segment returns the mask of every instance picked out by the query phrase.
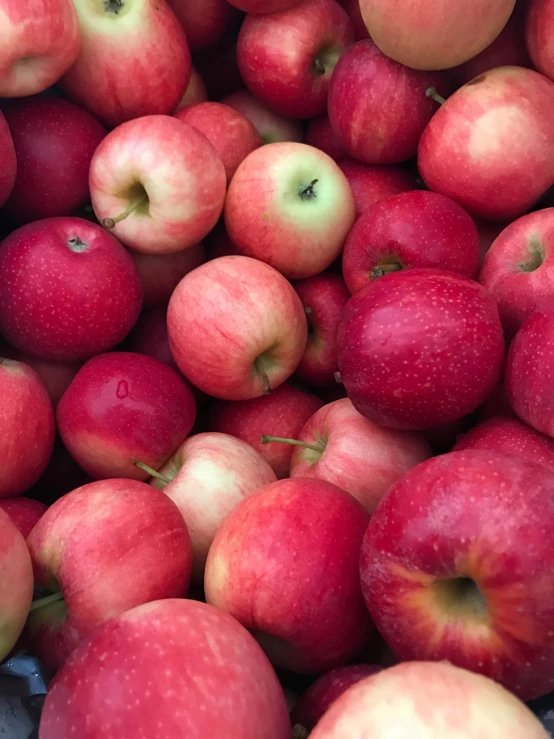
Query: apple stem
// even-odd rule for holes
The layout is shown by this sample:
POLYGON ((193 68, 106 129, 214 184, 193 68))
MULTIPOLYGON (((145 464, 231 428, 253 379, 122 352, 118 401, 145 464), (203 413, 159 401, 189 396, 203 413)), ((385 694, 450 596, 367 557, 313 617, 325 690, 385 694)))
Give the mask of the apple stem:
POLYGON ((334 378, 337 383, 342 384, 342 380, 340 372, 339 373, 338 371, 334 373, 334 378))
POLYGON ((316 57, 313 62, 313 68, 314 72, 317 76, 321 76, 325 75, 326 71, 326 69, 324 63, 317 57, 316 57))
POLYGON ((123 0, 104 0, 104 11, 108 13, 113 13, 117 15, 124 5, 123 0))
POLYGON ((313 198, 318 194, 314 191, 314 187, 317 183, 319 179, 313 179, 307 186, 303 186, 300 188, 299 195, 302 200, 309 200, 313 198))
POLYGON ((115 225, 125 219, 134 212, 143 204, 147 202, 147 199, 144 194, 131 201, 123 211, 117 217, 103 219, 102 224, 106 229, 113 229, 115 225))
POLYGON ((150 476, 155 478, 167 484, 171 482, 171 480, 165 476, 155 470, 151 467, 133 457, 132 462, 135 466, 149 474, 150 476))
POLYGON ((254 367, 256 372, 260 375, 262 382, 263 391, 263 395, 269 395, 271 392, 271 387, 269 378, 265 369, 263 366, 262 360, 258 357, 254 362, 254 367))
POLYGON ((295 724, 292 728, 292 739, 307 739, 309 735, 309 732, 307 728, 300 724, 295 724))
POLYGON ((440 95, 434 87, 429 87, 425 93, 426 97, 431 98, 438 103, 442 105, 446 102, 446 99, 440 95))
POLYGON ((375 279, 383 276, 387 274, 402 270, 402 265, 395 263, 387 264, 380 265, 371 269, 369 274, 371 279, 375 279))
POLYGON ((311 444, 297 440, 279 437, 270 436, 266 435, 262 435, 261 439, 261 443, 264 444, 275 442, 285 443, 290 445, 302 447, 306 448, 321 454, 324 450, 323 445, 319 445, 311 444))
POLYGON ((305 306, 304 311, 305 309, 305 314, 309 317, 311 317, 312 313, 312 311, 311 307, 307 306, 305 306))
POLYGON ((31 606, 30 604, 29 612, 32 612, 44 606, 63 600, 63 593, 60 591, 57 592, 32 601, 31 606))

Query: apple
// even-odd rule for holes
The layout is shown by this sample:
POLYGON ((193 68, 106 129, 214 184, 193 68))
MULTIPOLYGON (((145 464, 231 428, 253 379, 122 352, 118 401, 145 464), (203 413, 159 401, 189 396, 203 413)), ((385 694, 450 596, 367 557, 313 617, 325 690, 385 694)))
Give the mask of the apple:
POLYGON ((219 155, 224 165, 228 181, 230 181, 241 162, 253 151, 262 145, 262 140, 260 135, 248 118, 231 107, 222 103, 212 102, 204 102, 193 106, 189 106, 175 113, 175 117, 179 120, 190 125, 206 137, 214 147, 219 155))
POLYGON ((10 129, 3 113, 0 110, 0 207, 3 206, 8 199, 16 180, 17 166, 17 162, 14 144, 10 129))
POLYGON ((261 137, 264 144, 283 142, 303 142, 304 134, 301 124, 297 121, 282 117, 266 106, 249 92, 245 90, 238 90, 224 97, 221 102, 233 108, 247 117, 254 125, 261 137))
POLYGON ((209 551, 205 574, 205 590, 207 602, 231 614, 254 634, 274 665, 294 672, 314 674, 345 664, 356 655, 368 640, 373 630, 360 590, 359 563, 360 547, 369 517, 363 506, 348 493, 325 481, 296 478, 272 483, 239 503, 220 526, 209 551))
POLYGON ((346 158, 346 151, 337 135, 332 128, 329 119, 328 115, 325 113, 311 119, 307 126, 305 138, 305 143, 322 151, 340 164, 342 159, 346 158))
POLYGON ((190 49, 196 51, 212 47, 218 43, 238 14, 226 0, 168 0, 168 4, 172 8, 185 32, 190 49))
POLYGON ((43 91, 55 83, 59 78, 75 61, 79 50, 80 36, 78 20, 72 0, 43 0, 38 4, 24 4, 10 0, 2 0, 0 4, 0 14, 2 18, 2 30, 0 46, 0 96, 9 98, 29 96, 43 91))
POLYGON ((130 254, 138 269, 144 295, 143 308, 166 306, 176 286, 185 275, 206 261, 206 256, 203 244, 201 242, 183 251, 170 254, 146 254, 131 250, 130 254))
POLYGON ((369 38, 357 42, 344 53, 338 62, 329 87, 328 110, 330 123, 348 155, 363 163, 370 164, 391 164, 405 161, 416 154, 419 139, 437 109, 437 103, 425 94, 428 88, 433 87, 445 93, 450 89, 447 79, 441 72, 426 72, 409 69, 386 57, 369 38))
POLYGON ((510 17, 516 0, 484 0, 468 7, 462 0, 436 0, 432 4, 421 0, 401 0, 393 4, 385 0, 360 0, 361 13, 369 34, 383 53, 397 62, 417 70, 438 70, 452 68, 469 60, 486 48, 500 33, 510 17))
POLYGON ((301 0, 292 7, 279 12, 262 15, 248 15, 241 26, 237 46, 237 60, 242 79, 254 96, 283 116, 306 119, 321 114, 326 110, 329 82, 338 59, 354 41, 354 31, 347 14, 335 0, 301 0))
POLYGON ((346 11, 354 28, 356 40, 360 40, 368 37, 369 35, 364 21, 361 12, 360 4, 359 0, 338 0, 346 11))
POLYGON ((434 455, 442 454, 451 451, 460 435, 466 431, 474 425, 475 421, 472 414, 458 420, 430 428, 424 430, 423 434, 429 445, 434 455))
POLYGON ((60 595, 60 599, 44 608, 37 607, 30 615, 26 630, 36 652, 51 669, 58 670, 74 648, 105 621, 136 606, 163 598, 185 597, 190 584, 192 563, 192 549, 187 527, 176 505, 163 494, 142 482, 125 479, 111 479, 92 483, 69 493, 53 503, 35 526, 27 539, 37 584, 60 595))
POLYGON ((509 224, 511 222, 485 221, 478 219, 474 219, 478 229, 480 241, 481 266, 483 262, 486 254, 496 239, 509 224))
POLYGON ((34 499, 20 496, 18 497, 0 499, 0 507, 10 518, 22 535, 26 539, 33 528, 48 508, 46 504, 34 499))
POLYGON ((23 629, 31 604, 33 593, 33 572, 31 560, 24 538, 6 511, 0 510, 0 599, 2 606, 0 613, 0 661, 4 660, 14 647, 23 629))
POLYGON ((167 254, 182 251, 196 244, 207 235, 217 222, 222 212, 226 188, 225 168, 217 152, 207 139, 192 127, 169 116, 146 116, 125 123, 110 132, 97 149, 91 163, 89 180, 93 208, 98 220, 109 229, 127 246, 143 253, 167 254))
POLYGON ((499 416, 510 418, 516 418, 515 414, 509 402, 506 391, 505 385, 501 381, 489 396, 486 401, 479 410, 478 416, 478 420, 482 421, 499 416))
POLYGON ((247 13, 262 14, 274 13, 286 10, 299 4, 299 0, 229 0, 231 5, 247 13))
POLYGON ((98 355, 87 361, 79 371, 58 405, 57 410, 58 431, 66 448, 84 471, 94 479, 121 477, 143 480, 150 478, 148 474, 134 465, 134 457, 156 470, 173 453, 191 431, 196 417, 196 404, 188 384, 175 370, 152 357, 130 352, 113 352, 98 355))
POLYGON ((341 379, 354 406, 363 416, 378 424, 409 430, 423 430, 462 418, 480 406, 499 382, 504 360, 504 340, 497 307, 493 297, 480 285, 463 276, 437 269, 414 268, 388 274, 372 282, 353 296, 345 308, 338 332, 338 360, 341 379))
POLYGON ((263 444, 261 440, 263 434, 289 438, 296 438, 310 417, 323 405, 323 401, 317 396, 286 382, 267 395, 244 401, 215 401, 209 410, 208 428, 213 431, 232 435, 248 443, 257 450, 270 465, 279 478, 288 477, 291 457, 293 453, 293 447, 285 444, 263 444))
POLYGON ((206 86, 202 78, 197 69, 193 66, 191 69, 191 74, 188 85, 179 103, 176 108, 175 113, 189 106, 209 100, 206 86))
MULTIPOLYGON (((223 39, 214 47, 195 53, 194 62, 206 86, 209 100, 218 100, 222 102, 227 102, 220 99, 245 87, 241 77, 236 57, 237 37, 237 31, 233 26, 226 33, 223 39)), ((242 20, 243 15, 238 18, 242 20)))
POLYGON ((68 101, 53 97, 39 96, 18 100, 13 100, 2 106, 13 137, 17 159, 17 175, 11 195, 6 204, 6 211, 11 219, 19 224, 56 216, 69 216, 89 200, 88 178, 89 166, 95 150, 106 134, 105 128, 86 111, 68 101))
POLYGON ((441 739, 446 736, 458 739, 475 739, 478 735, 499 739, 548 739, 548 735, 538 719, 525 704, 494 681, 470 671, 461 669, 445 662, 410 661, 389 668, 354 685, 341 696, 324 716, 310 735, 310 739, 364 739, 370 735, 373 739, 389 739, 393 736, 419 736, 428 739, 441 739))
POLYGON ((446 197, 432 192, 414 190, 391 196, 376 203, 362 214, 349 234, 343 253, 343 275, 350 292, 355 293, 377 278, 388 273, 416 267, 443 269, 476 279, 480 264, 480 242, 478 230, 473 220, 457 203, 446 197))
POLYGON ((339 166, 345 175, 350 185, 356 206, 356 216, 358 217, 373 205, 381 200, 400 193, 418 189, 417 181, 406 169, 397 165, 369 165, 361 163, 349 158, 345 158, 338 162, 339 166))
POLYGON ((103 4, 93 3, 88 0, 73 0, 78 15, 81 39, 79 53, 75 62, 60 81, 61 87, 70 98, 111 128, 127 121, 149 115, 173 113, 186 89, 191 75, 191 57, 185 34, 175 14, 164 0, 106 0, 103 4))
POLYGON ((38 480, 28 491, 27 495, 39 501, 49 505, 67 493, 93 481, 79 466, 66 449, 58 433, 55 440, 53 452, 45 470, 38 480))
POLYGON ((20 362, 0 357, 0 396, 3 400, 0 411, 0 498, 8 498, 25 492, 35 484, 46 468, 53 451, 55 432, 54 414, 50 398, 37 373, 30 367, 20 362))
POLYGON ((513 220, 526 213, 554 182, 554 131, 550 114, 554 103, 554 83, 532 70, 519 67, 502 67, 481 75, 459 89, 440 107, 424 131, 419 144, 418 164, 422 177, 429 189, 450 197, 475 216, 490 220, 513 220))
POLYGON ((214 397, 229 400, 244 400, 267 394, 291 376, 301 360, 307 341, 307 323, 302 304, 289 282, 271 266, 249 257, 230 255, 209 261, 184 277, 174 291, 168 306, 168 335, 172 353, 180 370, 196 387, 214 397))
POLYGON ((550 0, 529 0, 525 23, 525 37, 528 51, 537 70, 554 81, 554 52, 552 44, 552 30, 554 26, 554 2, 550 0))
POLYGON ((227 232, 223 218, 221 218, 214 228, 206 238, 205 242, 206 248, 206 262, 222 256, 238 255, 239 253, 236 247, 231 241, 227 232))
POLYGON ((496 299, 501 319, 507 339, 511 340, 527 317, 538 307, 552 296, 554 289, 554 207, 533 212, 518 219, 505 228, 494 242, 486 254, 479 277, 479 282, 485 286, 496 299))
POLYGON ((251 153, 240 165, 228 189, 224 212, 225 224, 230 238, 241 254, 265 261, 290 279, 301 279, 314 276, 329 267, 340 254, 349 231, 355 221, 355 204, 347 179, 333 160, 323 152, 305 144, 286 142, 265 145, 251 153))
POLYGON ((169 345, 167 326, 167 310, 164 306, 143 311, 133 329, 124 342, 125 351, 135 352, 153 357, 159 361, 177 370, 177 366, 171 352, 169 345))
POLYGON ((159 736, 164 738, 218 736, 228 739, 290 739, 290 723, 283 693, 273 669, 251 635, 235 620, 222 611, 194 600, 165 599, 131 609, 98 628, 94 634, 77 648, 49 687, 40 722, 41 739, 59 739, 74 732, 82 739, 92 739, 108 735, 116 724, 119 737, 159 736), (214 688, 206 691, 206 683, 214 688))

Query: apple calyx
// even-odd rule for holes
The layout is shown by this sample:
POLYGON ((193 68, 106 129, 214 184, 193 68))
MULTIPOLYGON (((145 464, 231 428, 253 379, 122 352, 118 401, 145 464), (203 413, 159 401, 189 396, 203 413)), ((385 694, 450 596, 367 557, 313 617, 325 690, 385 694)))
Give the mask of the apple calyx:
POLYGON ((428 87, 425 93, 426 97, 431 98, 441 105, 443 105, 446 101, 446 99, 440 95, 434 87, 428 87))
POLYGON ((132 460, 133 465, 142 470, 151 476, 159 480, 165 484, 171 483, 171 479, 163 475, 148 465, 133 457, 132 460))
POLYGON ((376 279, 390 273, 402 270, 403 268, 401 264, 397 262, 396 263, 392 262, 378 265, 370 270, 369 274, 370 280, 376 279))
POLYGON ((533 272, 539 268, 543 264, 545 256, 542 244, 537 234, 532 234, 529 240, 529 260, 526 262, 519 265, 520 271, 527 273, 533 272))
POLYGON ((309 735, 309 732, 307 728, 300 724, 295 724, 292 728, 292 739, 307 739, 309 735))
POLYGON ((77 236, 68 239, 68 248, 75 253, 82 253, 88 249, 88 243, 83 241, 77 236))
POLYGON ((488 615, 488 604, 477 582, 467 575, 436 581, 433 586, 440 603, 446 612, 457 619, 462 614, 470 617, 477 622, 484 622, 488 615))
POLYGON ((104 11, 108 13, 112 13, 117 15, 124 6, 123 0, 104 0, 104 11))
POLYGON ((286 438, 262 435, 261 439, 261 443, 264 444, 276 442, 302 447, 313 451, 321 455, 325 450, 325 444, 318 442, 312 444, 298 440, 286 438))
POLYGON ((314 187, 317 183, 319 179, 314 179, 307 185, 301 185, 299 188, 299 195, 300 199, 304 201, 313 199, 313 198, 317 197, 317 193, 315 192, 314 187))
POLYGON ((113 229, 117 223, 122 221, 142 207, 147 205, 149 201, 145 190, 142 188, 140 194, 129 202, 127 206, 119 215, 112 218, 107 218, 103 219, 102 224, 106 229, 113 229))
POLYGON ((29 613, 47 605, 63 600, 63 593, 59 591, 49 595, 33 600, 31 604, 29 609, 29 613))

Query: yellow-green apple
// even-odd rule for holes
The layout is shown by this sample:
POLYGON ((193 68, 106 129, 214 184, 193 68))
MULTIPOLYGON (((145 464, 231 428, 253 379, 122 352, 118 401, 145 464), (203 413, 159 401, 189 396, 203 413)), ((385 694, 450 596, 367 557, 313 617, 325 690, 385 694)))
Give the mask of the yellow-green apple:
POLYGON ((8 199, 15 183, 17 172, 17 162, 14 144, 11 132, 4 115, 0 110, 0 207, 3 206, 8 199))
POLYGON ((328 112, 331 125, 348 154, 359 161, 368 164, 389 164, 402 162, 416 155, 419 138, 437 109, 437 103, 426 95, 426 90, 432 86, 445 95, 449 90, 448 80, 442 72, 427 72, 410 69, 386 57, 369 38, 356 43, 345 52, 338 62, 330 82, 328 101, 328 112))
POLYGON ((262 14, 274 13, 286 10, 296 5, 298 5, 300 0, 229 0, 231 5, 247 13, 262 14))
POLYGON ((258 131, 264 144, 280 142, 303 142, 304 134, 301 124, 297 121, 280 116, 246 90, 239 90, 224 97, 221 101, 246 116, 253 124, 258 131))
POLYGON ((168 0, 168 4, 173 10, 185 32, 190 49, 196 51, 212 47, 217 44, 239 15, 226 0, 168 0))
POLYGON ((94 479, 122 477, 144 480, 149 479, 149 474, 132 464, 135 457, 156 470, 173 453, 191 431, 196 417, 196 406, 193 394, 186 382, 176 370, 149 356, 130 352, 112 352, 98 355, 87 361, 79 371, 59 403, 56 411, 58 430, 66 448, 82 469, 94 479))
POLYGON ((47 391, 36 372, 26 364, 5 358, 0 358, 0 395, 2 402, 0 409, 0 498, 6 498, 23 493, 36 483, 46 468, 52 454, 55 436, 55 424, 52 403, 47 391))
POLYGON ((176 505, 162 493, 139 481, 117 478, 91 483, 75 490, 54 502, 34 527, 27 539, 37 584, 59 595, 60 599, 32 611, 27 623, 26 636, 31 640, 35 652, 54 670, 58 670, 74 648, 95 629, 110 618, 139 605, 164 598, 185 597, 190 584, 192 563, 192 549, 187 527, 176 505))
POLYGON ((226 189, 226 177, 224 165, 211 143, 198 131, 170 116, 150 115, 124 123, 109 133, 97 149, 91 163, 89 181, 92 204, 98 220, 109 229, 127 246, 141 252, 163 254, 178 252, 195 245, 205 237, 216 224, 222 212, 226 189))
POLYGON ((47 361, 65 361, 82 360, 115 347, 128 333, 136 322, 142 306, 142 289, 138 271, 130 256, 117 239, 98 225, 87 220, 73 217, 61 217, 41 220, 19 227, 0 244, 0 332, 15 346, 28 354, 47 361))
POLYGON ((495 739, 548 739, 548 735, 538 719, 523 702, 489 678, 444 662, 411 661, 391 667, 352 686, 334 703, 310 735, 310 739, 364 739, 369 736, 373 739, 389 739, 394 736, 402 737, 417 736, 427 739, 474 739, 479 736, 495 739))
POLYGON ((360 546, 370 515, 356 499, 336 486, 323 480, 295 478, 272 483, 241 502, 227 517, 218 530, 209 552, 205 574, 206 601, 228 612, 254 633, 271 660, 277 667, 301 673, 313 674, 346 664, 361 650, 374 630, 362 598, 359 573, 360 546))
POLYGON ((285 444, 262 444, 262 435, 267 434, 274 436, 289 438, 296 438, 310 417, 323 405, 323 401, 312 393, 286 382, 267 395, 244 401, 226 401, 216 400, 209 410, 208 428, 213 431, 232 435, 243 440, 256 449, 271 466, 279 479, 288 477, 291 457, 293 453, 293 447, 285 444))
POLYGON ((495 679, 526 701, 551 692, 554 681, 554 599, 554 546, 548 524, 554 515, 554 472, 525 459, 492 451, 475 449, 448 453, 426 461, 406 473, 382 499, 371 518, 363 542, 360 561, 361 582, 366 604, 383 638, 400 660, 444 660, 495 679))
POLYGON ((191 57, 185 34, 175 14, 164 0, 93 0, 73 0, 78 15, 81 40, 77 60, 60 80, 60 85, 69 97, 110 127, 147 115, 172 113, 184 94, 191 74, 191 57))
POLYGON ((349 231, 355 221, 355 203, 347 180, 338 166, 327 154, 306 144, 287 142, 280 142, 261 147, 250 154, 239 166, 229 186, 224 211, 225 224, 231 240, 242 254, 265 261, 290 279, 301 279, 313 276, 328 268, 340 254, 349 231))
POLYGON ((554 206, 533 212, 518 219, 506 227, 493 243, 485 256, 478 281, 485 286, 496 299, 506 338, 511 340, 527 317, 554 294, 554 206))
POLYGON ((339 138, 331 126, 327 113, 324 113, 311 119, 307 125, 305 137, 305 143, 323 151, 333 159, 338 162, 347 156, 346 152, 339 138))
POLYGON ((338 329, 338 362, 342 382, 354 406, 362 415, 378 424, 409 430, 422 430, 460 419, 477 409, 499 382, 504 360, 504 338, 495 300, 482 286, 466 277, 444 270, 425 268, 416 268, 386 274, 351 296, 338 329))
POLYGON ((179 110, 173 115, 179 120, 188 124, 204 135, 213 145, 224 164, 228 181, 230 181, 240 163, 253 151, 261 146, 263 142, 260 135, 252 123, 241 113, 230 106, 216 102, 204 102, 179 110))
POLYGON ((168 306, 168 333, 171 350, 179 369, 196 387, 214 397, 229 400, 245 400, 266 394, 289 378, 297 368, 305 349, 308 331, 306 318, 302 304, 290 283, 276 270, 263 262, 248 257, 231 255, 211 260, 184 277, 174 291, 168 306))
POLYGON ((17 497, 0 499, 0 507, 10 518, 22 535, 26 539, 35 525, 49 507, 44 503, 36 499, 19 496, 17 497))
POLYGON ((274 671, 252 636, 235 620, 222 611, 194 600, 166 599, 134 608, 102 625, 93 635, 76 649, 52 683, 47 695, 40 723, 41 739, 59 739, 74 732, 81 739, 93 739, 109 735, 115 724, 118 737, 163 737, 169 739, 216 736, 229 739, 289 739, 291 728, 284 696, 274 671))
MULTIPOLYGON (((319 409, 307 422, 296 439, 280 439, 281 443, 291 443, 295 448, 291 459, 290 478, 315 478, 328 481, 348 492, 361 502, 371 514, 387 489, 410 469, 431 456, 431 451, 423 435, 416 432, 396 430, 375 424, 357 412, 348 397, 331 402, 319 409)), ((264 436, 264 442, 269 443, 276 437, 264 436)))
POLYGON ((350 158, 346 158, 339 161, 339 166, 345 175, 351 188, 355 203, 357 218, 376 202, 393 195, 418 189, 417 183, 413 175, 399 165, 367 165, 350 158))
POLYGON ((386 0, 360 0, 360 9, 368 32, 382 52, 395 61, 417 70, 435 70, 448 69, 467 61, 486 48, 500 33, 510 17, 516 0, 480 0, 469 8, 462 0, 437 0, 432 5, 422 0, 400 0, 392 4, 386 0))
POLYGON ((60 77, 74 62, 79 51, 80 37, 78 21, 72 0, 42 0, 38 3, 21 3, 14 0, 2 0, 0 6, 0 97, 23 97, 42 92, 55 83, 60 77))
POLYGON ((325 112, 330 78, 340 56, 354 41, 353 27, 344 9, 334 0, 302 0, 289 9, 265 15, 248 15, 241 26, 237 46, 237 59, 240 72, 245 84, 255 96, 282 116, 307 119, 325 112))
POLYGON ((2 606, 0 613, 0 661, 3 661, 15 645, 23 629, 31 604, 33 593, 33 570, 30 555, 24 537, 6 511, 0 510, 0 599, 2 606))
POLYGON ((186 90, 176 108, 175 112, 194 104, 207 101, 208 99, 208 95, 206 86, 198 70, 193 66, 191 70, 191 75, 186 90))
POLYGON ((479 76, 456 91, 437 111, 422 134, 418 150, 418 167, 428 188, 452 198, 473 215, 490 220, 512 220, 526 213, 554 183, 554 130, 551 113, 554 102, 554 83, 533 70, 517 67, 502 67, 479 76))
POLYGON ((554 2, 550 0, 529 0, 525 23, 525 35, 527 47, 536 69, 554 81, 554 46, 552 42, 552 37, 554 25, 554 2))
POLYGON ((388 273, 416 267, 427 268, 438 268, 461 274, 473 279, 477 276, 480 264, 480 241, 477 227, 466 211, 454 201, 437 193, 415 190, 391 196, 376 203, 363 213, 352 229, 345 244, 342 263, 344 279, 351 293, 355 293, 374 280, 388 273))
POLYGON ((144 295, 143 302, 144 308, 166 306, 176 286, 185 275, 206 261, 206 256, 203 244, 199 243, 182 251, 167 255, 153 254, 144 254, 135 250, 129 251, 138 269, 144 295))

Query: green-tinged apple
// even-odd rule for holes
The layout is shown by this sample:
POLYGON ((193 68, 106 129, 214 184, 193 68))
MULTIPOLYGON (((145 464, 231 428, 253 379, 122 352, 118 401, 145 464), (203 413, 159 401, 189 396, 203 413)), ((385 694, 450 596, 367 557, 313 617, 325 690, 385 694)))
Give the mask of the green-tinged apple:
POLYGON ((191 70, 191 74, 187 88, 175 110, 177 112, 189 106, 204 102, 208 100, 208 94, 206 86, 198 70, 193 66, 191 70))
POLYGON ((304 138, 303 128, 299 121, 283 117, 279 115, 265 105, 246 90, 239 90, 224 97, 221 102, 233 108, 247 117, 253 124, 258 131, 264 144, 283 142, 302 142, 304 138))

